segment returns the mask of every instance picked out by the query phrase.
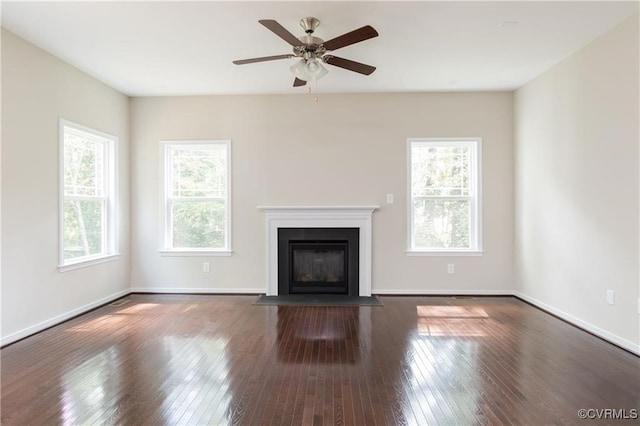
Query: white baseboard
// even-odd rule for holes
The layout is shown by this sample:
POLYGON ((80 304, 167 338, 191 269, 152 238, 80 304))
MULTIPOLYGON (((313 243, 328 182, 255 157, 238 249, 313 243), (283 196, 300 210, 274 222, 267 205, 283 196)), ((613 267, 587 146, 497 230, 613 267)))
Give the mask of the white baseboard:
POLYGON ((496 296, 513 296, 513 290, 456 290, 452 289, 448 290, 413 289, 410 290, 404 289, 372 289, 372 295, 423 295, 427 296, 452 295, 461 295, 496 296))
POLYGON ((524 294, 514 290, 513 295, 523 300, 562 319, 599 337, 625 349, 637 355, 640 355, 640 345, 634 343, 611 333, 565 312, 524 294))
POLYGON ((177 294, 265 294, 266 290, 265 288, 189 288, 179 287, 175 288, 157 287, 132 287, 129 292, 136 293, 154 293, 177 294))
POLYGON ((50 327, 57 325, 74 317, 80 315, 100 306, 127 295, 131 292, 128 288, 127 290, 120 291, 98 300, 80 307, 59 315, 47 320, 5 336, 0 341, 0 346, 4 346, 44 330, 50 327))

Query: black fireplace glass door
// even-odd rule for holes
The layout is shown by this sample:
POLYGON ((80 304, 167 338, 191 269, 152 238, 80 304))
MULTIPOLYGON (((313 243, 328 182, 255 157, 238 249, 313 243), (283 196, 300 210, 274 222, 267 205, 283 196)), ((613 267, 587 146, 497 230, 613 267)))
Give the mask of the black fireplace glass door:
POLYGON ((347 241, 315 242, 295 242, 290 242, 291 270, 290 281, 291 285, 290 292, 307 292, 305 290, 315 290, 313 292, 346 294, 348 290, 347 275, 347 241))

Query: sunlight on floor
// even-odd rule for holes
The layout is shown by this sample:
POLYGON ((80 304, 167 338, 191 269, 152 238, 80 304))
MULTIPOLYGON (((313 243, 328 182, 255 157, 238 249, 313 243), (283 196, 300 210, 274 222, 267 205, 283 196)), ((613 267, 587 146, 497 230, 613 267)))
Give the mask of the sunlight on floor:
POLYGON ((474 306, 431 306, 421 305, 416 307, 417 311, 417 331, 420 336, 448 336, 471 337, 479 337, 486 336, 486 329, 493 321, 489 319, 489 316, 483 308, 474 306))
POLYGON ((128 314, 139 313, 143 311, 147 311, 155 308, 161 305, 154 303, 139 303, 132 306, 117 311, 118 314, 128 314))
POLYGON ((111 332, 119 329, 130 320, 126 316, 106 315, 82 323, 76 326, 71 327, 65 331, 72 332, 111 332))

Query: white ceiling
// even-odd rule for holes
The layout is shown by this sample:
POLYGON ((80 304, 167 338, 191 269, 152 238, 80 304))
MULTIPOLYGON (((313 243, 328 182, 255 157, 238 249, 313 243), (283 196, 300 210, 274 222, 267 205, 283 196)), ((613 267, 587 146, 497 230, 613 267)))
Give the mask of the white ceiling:
POLYGON ((510 90, 521 86, 629 16, 638 12, 638 1, 607 2, 382 2, 378 1, 324 2, 212 2, 12 2, 2 1, 2 26, 128 95, 135 96, 182 95, 191 94, 300 93, 307 89, 291 87, 293 80, 288 68, 296 58, 237 66, 231 60, 291 53, 289 45, 258 23, 258 19, 275 19, 296 36, 305 34, 297 22, 304 16, 314 16, 322 22, 315 35, 326 40, 367 24, 375 27, 381 36, 336 51, 336 55, 379 67, 370 77, 327 65, 330 73, 318 82, 317 90, 323 92, 396 92, 482 90, 510 90))

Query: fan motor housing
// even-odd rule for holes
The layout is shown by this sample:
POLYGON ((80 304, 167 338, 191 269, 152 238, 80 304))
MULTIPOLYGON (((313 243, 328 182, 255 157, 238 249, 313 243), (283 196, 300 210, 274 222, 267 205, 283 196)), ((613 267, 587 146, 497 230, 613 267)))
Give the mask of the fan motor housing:
POLYGON ((324 40, 314 36, 310 35, 299 37, 299 39, 302 44, 301 46, 297 46, 293 48, 293 51, 296 56, 304 56, 305 58, 312 57, 318 57, 325 53, 326 49, 322 45, 324 42, 324 40))

